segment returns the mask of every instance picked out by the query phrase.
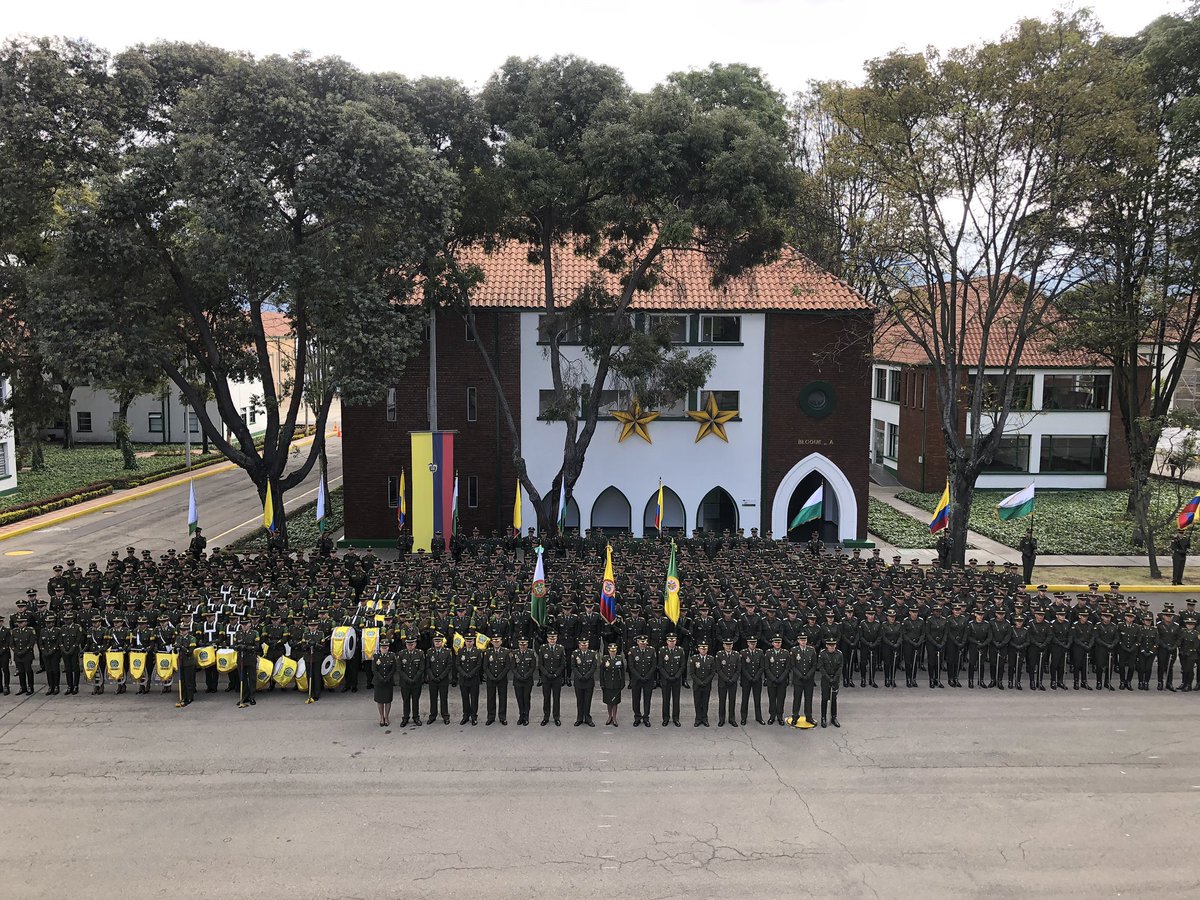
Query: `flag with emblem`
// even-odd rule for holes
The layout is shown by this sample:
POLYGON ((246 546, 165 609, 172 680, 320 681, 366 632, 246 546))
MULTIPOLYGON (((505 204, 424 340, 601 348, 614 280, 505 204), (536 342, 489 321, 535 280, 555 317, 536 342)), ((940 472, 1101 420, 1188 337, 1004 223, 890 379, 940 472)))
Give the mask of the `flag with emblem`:
POLYGON ((600 601, 600 614, 607 624, 612 624, 615 620, 615 579, 612 560, 612 549, 610 543, 606 548, 606 561, 600 601))
POLYGON ((677 573, 676 556, 676 544, 673 539, 671 543, 669 565, 665 584, 664 613, 674 624, 678 624, 681 608, 679 593, 680 585, 677 573))
POLYGON ((316 504, 316 518, 319 532, 323 534, 326 529, 327 498, 324 474, 319 480, 316 504))
POLYGON ((546 608, 547 588, 545 580, 543 561, 543 549, 540 545, 536 550, 537 558, 534 576, 530 594, 530 613, 531 617, 539 627, 544 627, 546 620, 546 608))
POLYGON ((655 519, 654 526, 661 536, 663 527, 664 515, 664 496, 662 480, 660 477, 658 484, 655 519))

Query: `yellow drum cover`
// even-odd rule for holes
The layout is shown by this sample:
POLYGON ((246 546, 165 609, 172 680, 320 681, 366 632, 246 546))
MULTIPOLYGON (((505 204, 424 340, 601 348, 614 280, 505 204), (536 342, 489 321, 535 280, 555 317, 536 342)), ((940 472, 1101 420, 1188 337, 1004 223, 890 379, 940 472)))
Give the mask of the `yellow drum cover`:
POLYGON ((298 691, 308 692, 309 687, 305 660, 301 658, 297 663, 296 668, 295 681, 298 691))
POLYGON ((124 676, 124 654, 120 652, 110 652, 105 654, 106 669, 106 673, 109 679, 114 682, 119 682, 124 676))
POLYGON ((362 659, 372 659, 378 646, 379 628, 370 627, 362 629, 362 659))
POLYGON ((161 652, 156 655, 156 670, 159 678, 164 684, 172 677, 176 670, 178 663, 177 654, 161 652))
POLYGON ((331 655, 337 659, 342 659, 344 654, 346 638, 349 631, 349 626, 338 626, 333 629, 330 640, 330 647, 331 655))
POLYGON ((335 659, 331 656, 327 656, 322 666, 321 674, 323 679, 324 686, 331 689, 339 686, 344 678, 345 672, 345 665, 343 661, 339 659, 335 659))
POLYGON ((129 653, 129 672, 131 677, 136 681, 140 681, 146 674, 147 653, 139 651, 129 653))
POLYGON ((193 655, 199 668, 204 669, 212 667, 216 662, 216 649, 212 646, 194 648, 193 655))
POLYGON ((295 661, 286 656, 281 656, 276 662, 274 666, 272 675, 273 679, 278 686, 282 688, 287 688, 295 678, 297 666, 295 661))
POLYGON ((270 660, 263 657, 258 657, 257 686, 260 689, 266 689, 270 684, 274 670, 274 666, 270 660))
POLYGON ((225 648, 217 651, 216 656, 216 664, 219 672, 228 672, 234 670, 237 664, 237 651, 230 648, 225 648))
POLYGON ((82 654, 82 663, 84 676, 87 681, 93 680, 96 676, 99 670, 100 661, 99 654, 88 652, 82 654))

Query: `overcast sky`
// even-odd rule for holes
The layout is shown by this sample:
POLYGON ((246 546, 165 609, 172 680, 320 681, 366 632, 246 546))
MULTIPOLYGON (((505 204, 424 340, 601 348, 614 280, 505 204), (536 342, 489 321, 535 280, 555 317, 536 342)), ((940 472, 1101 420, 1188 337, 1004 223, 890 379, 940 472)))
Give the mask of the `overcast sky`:
MULTIPOLYGON (((777 88, 791 94, 812 79, 858 79, 864 61, 902 46, 917 51, 930 44, 943 49, 998 36, 1022 16, 1047 16, 1061 4, 1050 0, 695 0, 409 0, 370 2, 366 0, 202 0, 195 2, 153 0, 4 0, 0 26, 7 36, 53 34, 84 37, 112 51, 155 40, 201 41, 258 55, 306 50, 315 55, 340 55, 365 70, 454 77, 479 87, 507 56, 573 53, 620 68, 635 89, 648 89, 673 70, 705 67, 710 61, 743 62, 762 68, 777 88)), ((1184 0, 1094 0, 1090 5, 1109 33, 1132 34, 1163 13, 1183 11, 1184 0)))

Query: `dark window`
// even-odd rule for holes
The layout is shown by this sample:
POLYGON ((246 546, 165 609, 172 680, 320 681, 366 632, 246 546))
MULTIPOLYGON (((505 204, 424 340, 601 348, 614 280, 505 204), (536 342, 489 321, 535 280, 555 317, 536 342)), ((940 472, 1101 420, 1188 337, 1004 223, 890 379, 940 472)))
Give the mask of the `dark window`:
MULTIPOLYGON (((571 322, 568 315, 563 313, 558 320, 558 338, 560 344, 582 344, 588 332, 579 322, 571 322)), ((538 338, 540 342, 548 342, 550 337, 549 315, 540 315, 538 319, 538 338)))
POLYGON ((891 459, 898 459, 898 444, 899 432, 898 425, 891 423, 887 423, 887 435, 886 456, 891 459))
POLYGON ((192 411, 188 411, 188 429, 190 433, 197 434, 200 432, 199 420, 197 414, 192 411))
POLYGON ((740 316, 721 316, 708 315, 701 316, 700 325, 701 331, 700 340, 705 343, 737 343, 741 342, 740 327, 740 316))
POLYGON ((650 331, 658 331, 666 334, 673 343, 686 343, 688 338, 688 317, 684 315, 659 315, 653 314, 648 317, 650 331))
POLYGON ((983 471, 990 473, 1029 472, 1030 446, 1030 437, 1026 435, 1009 435, 1001 438, 997 448, 992 462, 984 466, 983 471))
POLYGON ((1040 467, 1042 473, 1105 473, 1106 436, 1042 436, 1040 467))
POLYGON ((552 389, 544 389, 539 391, 539 418, 548 418, 554 412, 556 418, 562 413, 558 408, 557 393, 552 389))
POLYGON ((736 391, 720 390, 701 390, 699 394, 698 409, 704 410, 711 395, 715 398, 718 410, 727 411, 740 410, 739 401, 740 393, 736 391))
POLYGON ((148 432, 160 434, 163 433, 163 417, 161 412, 150 412, 148 415, 148 432))
POLYGON ((472 508, 478 507, 479 503, 479 480, 478 476, 472 475, 467 477, 467 507, 472 508))
POLYGON ((900 394, 899 378, 900 374, 898 370, 890 370, 888 373, 888 382, 887 399, 892 402, 899 402, 900 394))
POLYGON ((393 422, 397 421, 396 389, 393 387, 388 387, 386 397, 386 421, 393 422))
POLYGON ((469 322, 464 320, 465 336, 465 341, 469 342, 473 342, 475 340, 474 335, 469 322))
POLYGON ((92 430, 92 417, 90 412, 77 411, 76 416, 76 431, 82 433, 90 433, 92 430))
MULTIPOLYGON (((1012 389, 1012 410, 1025 411, 1032 409, 1033 387, 1033 375, 1016 375, 1011 379, 1012 389)), ((996 410, 1001 408, 1003 397, 1002 390, 1003 376, 984 374, 983 409, 996 410)), ((977 377, 973 375, 969 377, 969 390, 973 397, 977 377)))
POLYGON ((887 370, 882 368, 876 368, 874 385, 873 398, 882 400, 887 398, 887 370))
POLYGON ((7 478, 10 474, 8 460, 8 446, 6 442, 0 442, 0 478, 7 478))
POLYGON ((1045 375, 1044 382, 1042 408, 1046 410, 1107 410, 1109 405, 1109 391, 1110 375, 1045 375))
POLYGON ((468 387, 466 399, 467 413, 467 422, 476 422, 478 417, 477 402, 477 391, 475 387, 468 387))
POLYGON ((396 508, 399 504, 399 476, 387 476, 387 503, 389 508, 396 508))
POLYGON ((252 404, 249 408, 249 414, 248 423, 252 425, 256 423, 257 410, 256 405, 252 404))

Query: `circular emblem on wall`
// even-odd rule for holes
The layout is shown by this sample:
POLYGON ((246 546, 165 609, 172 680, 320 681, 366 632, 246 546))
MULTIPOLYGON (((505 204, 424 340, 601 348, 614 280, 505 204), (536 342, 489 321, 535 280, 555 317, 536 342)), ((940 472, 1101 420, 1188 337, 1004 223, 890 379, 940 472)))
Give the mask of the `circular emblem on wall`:
POLYGON ((815 419, 824 418, 836 408, 836 396, 833 386, 826 382, 816 381, 808 384, 801 391, 799 397, 799 406, 804 413, 815 419))

